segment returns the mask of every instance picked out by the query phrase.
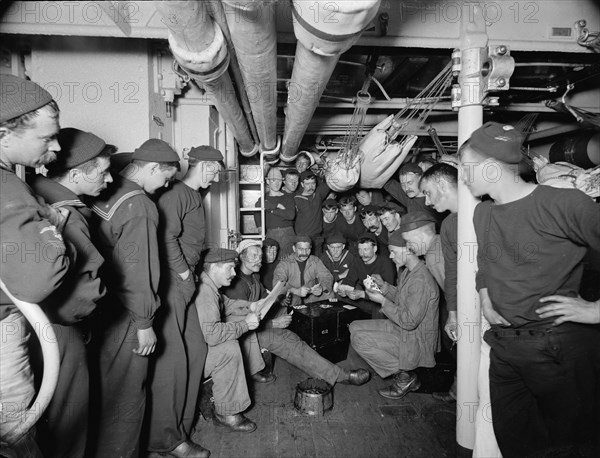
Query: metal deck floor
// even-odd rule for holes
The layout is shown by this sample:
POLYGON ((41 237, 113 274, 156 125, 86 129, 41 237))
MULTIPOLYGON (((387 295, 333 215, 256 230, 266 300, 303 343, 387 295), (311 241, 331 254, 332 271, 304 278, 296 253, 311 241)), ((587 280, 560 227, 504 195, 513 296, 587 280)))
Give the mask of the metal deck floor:
MULTIPOLYGON (((193 439, 211 451, 211 457, 344 457, 437 457, 456 456, 455 428, 456 418, 455 405, 436 401, 430 394, 416 392, 410 393, 403 399, 395 401, 381 397, 376 390, 391 383, 391 379, 383 380, 374 373, 370 382, 360 387, 337 384, 334 388, 334 405, 332 410, 319 417, 308 416, 297 411, 293 404, 296 384, 307 378, 305 373, 277 357, 274 370, 278 377, 275 382, 267 385, 256 384, 250 387, 253 405, 245 414, 259 425, 255 432, 248 434, 231 432, 226 428, 216 426, 211 420, 199 419, 193 439)), ((347 360, 340 363, 345 368, 369 367, 351 348, 347 360)))

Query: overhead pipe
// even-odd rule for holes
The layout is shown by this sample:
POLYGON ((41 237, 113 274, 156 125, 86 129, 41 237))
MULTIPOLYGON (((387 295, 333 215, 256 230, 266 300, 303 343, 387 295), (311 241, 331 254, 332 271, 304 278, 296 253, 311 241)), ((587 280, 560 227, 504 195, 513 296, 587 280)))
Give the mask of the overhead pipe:
POLYGON ((285 110, 286 115, 282 147, 280 158, 288 163, 296 158, 300 144, 325 88, 342 53, 356 43, 363 31, 376 16, 381 0, 373 0, 334 2, 316 2, 312 0, 295 0, 291 4, 294 32, 298 40, 292 76, 288 88, 288 98, 285 110))
POLYGON ((205 2, 189 1, 155 2, 155 6, 169 30, 169 44, 175 58, 182 69, 202 88, 211 96, 217 109, 236 139, 242 155, 251 156, 258 152, 258 146, 253 140, 244 114, 237 100, 231 79, 227 71, 230 59, 223 33, 221 29, 208 14, 205 2))
POLYGON ((222 0, 223 6, 226 10, 227 22, 244 82, 245 91, 248 95, 249 100, 260 141, 260 150, 267 161, 278 158, 279 152, 279 145, 277 135, 277 40, 275 7, 277 3, 272 0, 222 0))
POLYGON ((589 130, 581 132, 577 135, 561 139, 553 143, 538 145, 529 147, 529 152, 531 156, 538 155, 547 158, 551 163, 560 162, 568 162, 586 169, 592 168, 600 164, 600 132, 593 130, 589 130))
POLYGON ((243 109, 252 134, 253 140, 258 145, 260 141, 247 94, 244 85, 244 80, 239 65, 236 52, 232 42, 231 34, 227 22, 223 6, 220 1, 210 1, 207 6, 210 14, 221 29, 225 37, 230 55, 230 68, 233 80, 238 89, 238 95, 242 104, 243 109))

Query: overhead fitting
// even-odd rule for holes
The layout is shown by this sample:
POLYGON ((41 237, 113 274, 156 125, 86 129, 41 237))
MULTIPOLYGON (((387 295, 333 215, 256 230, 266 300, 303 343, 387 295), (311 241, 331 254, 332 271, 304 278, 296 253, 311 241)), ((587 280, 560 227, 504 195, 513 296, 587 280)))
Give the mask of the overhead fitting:
POLYGON ((509 82, 515 67, 515 62, 510 53, 510 49, 505 45, 484 47, 476 47, 463 50, 455 49, 452 54, 452 70, 455 77, 460 75, 462 84, 455 84, 452 88, 452 108, 457 111, 459 107, 475 104, 498 106, 498 97, 489 96, 489 92, 507 91, 510 87, 509 82), (467 74, 463 72, 463 68, 478 69, 467 74))

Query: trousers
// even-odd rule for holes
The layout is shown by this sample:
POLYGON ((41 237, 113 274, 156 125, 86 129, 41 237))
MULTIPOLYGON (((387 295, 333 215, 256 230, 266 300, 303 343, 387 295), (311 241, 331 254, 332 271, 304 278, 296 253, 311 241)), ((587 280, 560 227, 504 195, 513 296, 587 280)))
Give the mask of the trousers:
POLYGON ((90 394, 99 400, 98 410, 96 443, 90 446, 88 455, 100 458, 137 457, 139 453, 139 443, 146 403, 146 387, 149 358, 136 355, 132 351, 138 347, 137 332, 131 321, 129 314, 120 304, 106 303, 103 307, 105 325, 99 339, 97 351, 97 368, 93 382, 94 391, 90 394))
POLYGON ((67 326, 52 324, 56 336, 60 354, 60 370, 57 385, 52 399, 38 426, 38 440, 45 457, 61 457, 83 458, 87 440, 89 404, 89 374, 86 350, 82 332, 77 325, 67 326))
POLYGON ((154 322, 154 327, 158 340, 158 348, 150 365, 148 403, 146 410, 148 429, 148 451, 169 452, 188 439, 191 434, 194 423, 203 370, 208 350, 201 330, 197 312, 190 304, 195 291, 195 284, 191 277, 184 281, 173 271, 161 293, 161 304, 154 322))
POLYGON ((288 329, 270 328, 257 331, 256 334, 261 347, 268 350, 277 356, 287 361, 294 366, 302 370, 312 377, 323 379, 333 386, 339 378, 343 369, 322 357, 296 334, 288 329))
POLYGON ((392 321, 385 319, 373 319, 371 320, 361 320, 353 321, 349 327, 351 335, 351 345, 362 358, 370 364, 380 377, 385 378, 402 370, 406 371, 415 369, 418 365, 418 348, 411 348, 403 338, 392 321))
POLYGON ((243 357, 240 348, 240 344, 237 339, 232 339, 208 348, 205 366, 205 372, 207 376, 211 376, 213 380, 213 394, 215 405, 215 412, 220 415, 233 415, 242 412, 248 408, 251 404, 245 374, 243 357))
POLYGON ((540 455, 565 456, 583 447, 598 445, 598 433, 600 429, 599 394, 600 380, 599 375, 600 329, 594 326, 566 323, 559 326, 542 329, 489 329, 483 337, 490 346, 490 393, 494 430, 503 457, 540 455))

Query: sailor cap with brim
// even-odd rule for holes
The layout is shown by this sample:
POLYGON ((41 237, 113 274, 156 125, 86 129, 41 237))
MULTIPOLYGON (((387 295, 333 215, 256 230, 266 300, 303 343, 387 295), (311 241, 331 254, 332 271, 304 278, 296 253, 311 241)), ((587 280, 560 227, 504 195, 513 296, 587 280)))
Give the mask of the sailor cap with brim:
POLYGON ((402 217, 400 226, 396 232, 400 232, 401 233, 410 231, 435 222, 434 218, 430 215, 422 211, 415 211, 408 213, 402 217))
POLYGON ((510 125, 489 121, 478 129, 474 131, 469 140, 470 147, 482 154, 499 160, 508 164, 518 164, 522 159, 521 148, 525 139, 524 134, 519 130, 510 125))

